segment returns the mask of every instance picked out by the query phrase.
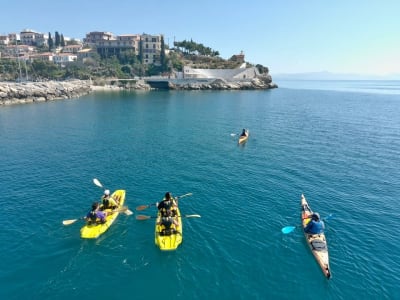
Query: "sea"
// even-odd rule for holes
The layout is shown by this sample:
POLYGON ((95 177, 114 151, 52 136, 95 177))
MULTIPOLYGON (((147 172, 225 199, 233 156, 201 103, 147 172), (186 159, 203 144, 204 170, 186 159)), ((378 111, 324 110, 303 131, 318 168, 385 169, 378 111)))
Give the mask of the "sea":
POLYGON ((80 98, 0 107, 0 172, 2 216, 0 220, 0 299, 259 299, 400 299, 400 197, 400 81, 277 81, 278 89, 249 91, 166 91, 132 92, 128 91, 98 92, 80 98), (137 215, 156 216, 155 206, 137 212, 137 206, 155 204, 168 191, 176 196, 194 193, 178 201, 182 215, 200 214, 200 218, 183 217, 183 241, 176 251, 162 252, 154 243, 154 219, 136 220, 137 215), (85 224, 81 218, 90 210, 92 202, 99 201, 104 188, 126 190, 126 204, 134 215, 120 214, 112 226, 97 239, 81 239, 79 229, 85 224), (325 223, 332 277, 327 281, 307 245, 301 229, 283 235, 282 227, 300 225, 300 200, 303 193, 313 211, 319 212, 325 223), (247 143, 238 146, 238 136, 244 127, 251 131, 247 143), (79 219, 66 227, 62 220, 79 219), (92 183, 94 178, 99 180, 103 188, 92 183))

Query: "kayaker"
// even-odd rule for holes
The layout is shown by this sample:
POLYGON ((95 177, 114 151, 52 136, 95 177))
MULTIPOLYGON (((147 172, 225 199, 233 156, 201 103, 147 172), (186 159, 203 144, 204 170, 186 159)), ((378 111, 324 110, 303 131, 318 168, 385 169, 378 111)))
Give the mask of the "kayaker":
POLYGON ((168 212, 171 211, 173 217, 176 213, 176 210, 173 208, 175 207, 179 204, 177 204, 177 199, 172 197, 171 193, 170 192, 166 192, 165 196, 161 202, 159 203, 157 203, 157 207, 163 217, 164 217, 168 216, 168 212))
POLYGON ((89 224, 93 224, 98 222, 101 223, 105 223, 106 221, 106 213, 100 210, 99 211, 99 206, 100 206, 98 202, 94 202, 92 205, 92 207, 91 211, 87 214, 85 218, 86 220, 89 224))
POLYGON ((323 233, 323 232, 325 228, 324 222, 320 219, 320 217, 319 213, 313 213, 311 216, 311 220, 304 229, 305 232, 309 234, 318 234, 323 233))
POLYGON ((172 216, 172 211, 170 210, 168 210, 165 216, 163 216, 158 224, 162 226, 163 226, 162 230, 165 234, 169 234, 173 233, 173 231, 179 224, 175 217, 172 216), (171 226, 174 225, 173 227, 171 226))
POLYGON ((107 209, 114 209, 118 208, 119 204, 117 202, 114 198, 110 196, 110 190, 106 189, 101 199, 102 201, 102 210, 107 209))
POLYGON ((245 129, 243 129, 241 135, 242 136, 247 136, 247 130, 245 129))

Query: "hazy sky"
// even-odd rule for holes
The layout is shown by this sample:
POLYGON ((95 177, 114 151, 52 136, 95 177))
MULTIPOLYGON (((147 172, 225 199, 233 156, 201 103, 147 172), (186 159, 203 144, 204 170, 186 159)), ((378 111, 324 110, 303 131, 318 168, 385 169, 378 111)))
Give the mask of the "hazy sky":
POLYGON ((45 33, 57 31, 67 37, 83 39, 89 31, 108 31, 117 35, 142 33, 155 34, 163 34, 166 42, 172 47, 173 41, 192 40, 220 52, 220 56, 226 59, 243 51, 248 62, 269 67, 271 74, 327 71, 339 73, 380 74, 400 73, 400 0, 338 0, 334 1, 314 0, 277 0, 233 1, 203 0, 199 1, 183 0, 161 0, 145 1, 123 0, 113 1, 71 0, 67 1, 33 0, 2 1, 0 15, 0 34, 19 32, 26 28, 45 33))

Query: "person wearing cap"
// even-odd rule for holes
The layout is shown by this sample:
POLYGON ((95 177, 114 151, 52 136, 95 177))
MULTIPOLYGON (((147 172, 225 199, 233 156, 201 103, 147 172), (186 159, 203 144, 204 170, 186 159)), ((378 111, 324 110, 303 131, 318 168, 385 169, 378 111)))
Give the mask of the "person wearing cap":
POLYGON ((110 190, 106 189, 101 199, 102 203, 102 210, 109 209, 114 209, 118 208, 119 204, 116 201, 110 194, 110 190))
POLYGON ((85 220, 90 224, 105 223, 106 221, 106 213, 100 210, 99 209, 100 206, 98 202, 94 202, 92 205, 92 208, 90 212, 86 215, 85 220))
POLYGON ((324 223, 320 218, 320 217, 319 213, 314 213, 311 215, 311 219, 310 221, 304 229, 305 232, 309 234, 319 234, 324 232, 325 227, 324 223))

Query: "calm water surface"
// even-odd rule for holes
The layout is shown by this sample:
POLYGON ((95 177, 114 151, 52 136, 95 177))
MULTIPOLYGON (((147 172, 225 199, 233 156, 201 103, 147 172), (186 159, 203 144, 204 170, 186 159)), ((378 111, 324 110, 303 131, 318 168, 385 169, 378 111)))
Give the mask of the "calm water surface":
MULTIPOLYGON (((3 216, 0 220, 1 238, 0 299, 205 299, 309 299, 314 294, 323 299, 399 299, 400 248, 397 236, 400 220, 399 200, 400 188, 400 82, 314 82, 314 89, 303 82, 277 82, 281 88, 267 91, 99 93, 73 100, 0 107, 0 180, 3 193, 3 216), (61 220, 79 218, 85 214, 93 201, 100 198, 102 191, 91 182, 96 177, 109 189, 126 189, 126 203, 134 212, 136 205, 156 203, 167 190, 176 195, 192 192, 193 196, 181 199, 180 204, 182 214, 201 214, 201 219, 183 219, 184 241, 177 251, 164 253, 154 245, 154 220, 137 221, 134 216, 120 215, 112 227, 97 240, 82 240, 79 234, 82 221, 64 227, 61 220), (333 278, 326 281, 309 250, 300 229, 284 236, 281 227, 300 224, 300 193, 305 194, 312 209, 324 216, 335 214, 325 223, 333 278), (250 129, 250 138, 245 145, 239 147, 233 134, 245 127, 250 129)), ((156 215, 153 207, 138 214, 156 215)))

